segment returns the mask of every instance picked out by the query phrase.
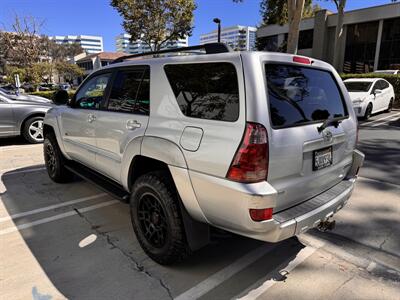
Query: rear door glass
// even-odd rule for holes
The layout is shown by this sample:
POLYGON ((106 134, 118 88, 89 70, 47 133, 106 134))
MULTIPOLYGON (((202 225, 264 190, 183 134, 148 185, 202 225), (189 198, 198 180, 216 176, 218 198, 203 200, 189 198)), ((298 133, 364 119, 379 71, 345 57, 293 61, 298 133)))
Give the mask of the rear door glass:
POLYGON ((237 120, 239 115, 239 94, 238 81, 235 67, 231 63, 206 63, 166 65, 164 69, 177 101, 180 109, 185 116, 195 118, 208 119, 233 122, 237 120))
POLYGON ((334 78, 330 72, 308 67, 301 67, 293 65, 277 64, 267 64, 265 66, 271 122, 274 128, 282 128, 303 125, 320 122, 328 118, 346 118, 348 114, 342 95, 334 78))

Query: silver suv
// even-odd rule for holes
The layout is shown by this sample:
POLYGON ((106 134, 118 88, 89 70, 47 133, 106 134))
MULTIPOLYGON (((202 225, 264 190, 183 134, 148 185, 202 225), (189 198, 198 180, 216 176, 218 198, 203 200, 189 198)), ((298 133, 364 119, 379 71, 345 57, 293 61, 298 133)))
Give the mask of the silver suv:
POLYGON ((263 241, 276 242, 292 237, 314 227, 326 227, 331 217, 346 204, 352 192, 356 176, 364 158, 363 154, 356 150, 357 122, 346 88, 332 66, 324 62, 304 57, 278 53, 258 52, 233 52, 226 46, 218 43, 180 49, 180 54, 189 51, 191 55, 172 55, 176 50, 163 57, 164 51, 140 56, 134 55, 121 58, 115 63, 91 74, 81 85, 67 106, 59 106, 47 112, 44 128, 44 155, 49 176, 56 182, 70 181, 72 173, 76 173, 118 197, 130 202, 132 222, 137 239, 146 253, 158 263, 168 264, 184 258, 188 253, 207 244, 211 226, 263 241))

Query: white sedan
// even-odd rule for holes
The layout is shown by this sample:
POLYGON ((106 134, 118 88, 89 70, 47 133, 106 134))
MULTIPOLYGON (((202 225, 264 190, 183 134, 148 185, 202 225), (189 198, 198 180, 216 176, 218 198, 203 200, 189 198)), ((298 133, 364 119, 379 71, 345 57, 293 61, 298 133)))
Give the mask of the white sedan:
POLYGON ((379 78, 364 78, 362 79, 348 79, 344 81, 344 83, 348 91, 353 104, 353 107, 357 116, 367 119, 373 114, 383 111, 391 111, 395 98, 393 86, 386 80, 379 78))

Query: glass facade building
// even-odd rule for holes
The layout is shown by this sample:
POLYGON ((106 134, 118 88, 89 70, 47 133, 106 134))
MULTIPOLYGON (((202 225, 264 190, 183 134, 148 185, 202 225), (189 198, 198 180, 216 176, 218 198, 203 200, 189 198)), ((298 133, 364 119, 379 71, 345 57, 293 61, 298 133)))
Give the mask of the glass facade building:
POLYGON ((87 54, 92 54, 96 53, 103 52, 103 38, 100 36, 78 35, 68 35, 64 36, 56 36, 48 37, 53 40, 58 44, 72 44, 76 43, 80 45, 87 54))
MULTIPOLYGON (((364 73, 379 70, 400 69, 400 1, 383 5, 371 7, 345 12, 343 19, 343 38, 337 49, 335 46, 337 14, 326 10, 317 11, 315 17, 303 19, 300 23, 300 29, 298 47, 298 54, 309 56, 318 59, 333 63, 333 59, 336 53, 338 60, 336 67, 339 72, 352 73, 364 73)), ((285 51, 288 31, 288 24, 281 25, 273 25, 261 26, 257 31, 257 46, 258 50, 277 51, 285 51)))
MULTIPOLYGON (((116 37, 116 52, 122 52, 128 54, 136 54, 151 51, 149 45, 140 40, 133 42, 130 41, 131 35, 124 33, 126 34, 121 34, 116 37)), ((188 46, 188 37, 174 41, 170 41, 165 44, 160 50, 169 49, 184 47, 188 46)))
MULTIPOLYGON (((246 50, 255 50, 256 46, 256 33, 257 29, 255 27, 243 26, 238 25, 236 26, 221 28, 221 42, 225 43, 232 47, 235 50, 245 51, 246 50)), ((202 34, 200 37, 200 44, 210 43, 217 42, 218 38, 217 30, 215 30, 206 34, 202 34)))

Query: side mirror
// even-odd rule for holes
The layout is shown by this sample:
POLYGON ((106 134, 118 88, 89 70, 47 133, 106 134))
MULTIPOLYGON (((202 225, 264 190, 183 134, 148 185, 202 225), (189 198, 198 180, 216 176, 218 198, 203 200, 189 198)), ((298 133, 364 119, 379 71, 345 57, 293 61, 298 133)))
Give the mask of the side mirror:
POLYGON ((53 102, 57 105, 65 105, 67 104, 69 100, 69 96, 67 91, 61 89, 54 93, 53 100, 53 102))
POLYGON ((376 89, 374 93, 377 94, 383 93, 382 92, 382 90, 380 89, 376 89))

